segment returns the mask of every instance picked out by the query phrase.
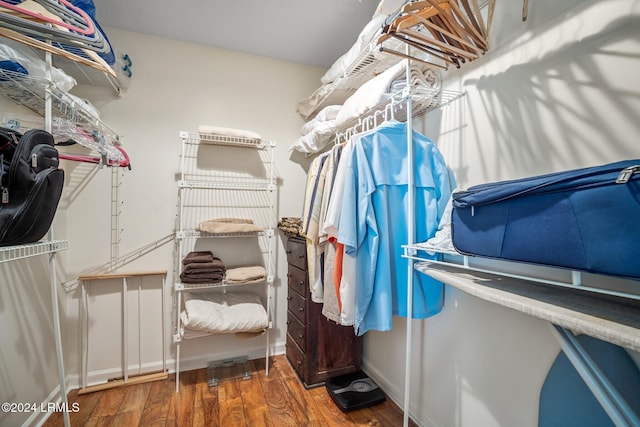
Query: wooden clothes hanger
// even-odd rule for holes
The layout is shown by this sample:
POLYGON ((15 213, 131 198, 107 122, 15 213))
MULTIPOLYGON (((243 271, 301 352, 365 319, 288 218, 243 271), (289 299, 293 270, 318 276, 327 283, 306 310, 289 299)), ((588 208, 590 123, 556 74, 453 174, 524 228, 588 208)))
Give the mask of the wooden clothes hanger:
POLYGON ((381 46, 381 50, 404 57, 429 63, 429 61, 415 55, 405 54, 381 45, 391 38, 400 40, 413 49, 443 61, 446 65, 452 64, 459 68, 461 63, 473 61, 479 57, 488 50, 488 38, 495 0, 490 0, 487 24, 483 20, 477 0, 420 0, 403 5, 401 13, 388 25, 383 30, 382 36, 378 37, 377 44, 381 46))

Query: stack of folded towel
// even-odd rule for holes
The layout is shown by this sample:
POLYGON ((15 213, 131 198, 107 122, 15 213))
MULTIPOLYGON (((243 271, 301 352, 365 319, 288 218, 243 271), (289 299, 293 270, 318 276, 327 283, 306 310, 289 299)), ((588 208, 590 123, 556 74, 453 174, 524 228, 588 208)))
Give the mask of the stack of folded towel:
POLYGON ((226 280, 227 284, 248 284, 264 282, 266 279, 266 271, 264 267, 260 266, 246 266, 244 267, 229 268, 226 272, 226 280))
POLYGON ((212 251, 194 251, 186 255, 182 262, 183 267, 180 276, 180 280, 184 283, 214 283, 221 282, 226 272, 226 268, 223 262, 218 258, 213 256, 212 251))

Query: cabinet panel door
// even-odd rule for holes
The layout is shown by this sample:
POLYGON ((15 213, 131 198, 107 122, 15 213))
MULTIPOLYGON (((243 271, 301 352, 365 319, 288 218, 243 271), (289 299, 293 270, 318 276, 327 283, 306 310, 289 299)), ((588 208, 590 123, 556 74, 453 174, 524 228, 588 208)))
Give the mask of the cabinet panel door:
POLYGON ((303 270, 306 270, 306 241, 302 238, 291 238, 287 240, 287 257, 288 263, 293 265, 303 270))
POLYGON ((305 298, 298 294, 294 292, 290 292, 287 297, 288 303, 288 310, 293 314, 304 324, 306 324, 306 318, 307 320, 306 311, 306 302, 305 298))
POLYGON ((298 348, 296 343, 292 340, 290 336, 287 336, 286 345, 286 352, 287 358, 294 369, 300 377, 305 384, 308 381, 306 373, 307 366, 305 360, 305 356, 303 352, 298 348))
POLYGON ((307 352, 306 346, 306 342, 305 325, 300 322, 295 315, 288 311, 287 314, 287 332, 289 336, 293 339, 303 352, 307 352))
POLYGON ((306 296, 308 289, 307 272, 293 266, 289 265, 288 274, 287 273, 288 281, 288 285, 289 289, 294 291, 302 296, 306 296))

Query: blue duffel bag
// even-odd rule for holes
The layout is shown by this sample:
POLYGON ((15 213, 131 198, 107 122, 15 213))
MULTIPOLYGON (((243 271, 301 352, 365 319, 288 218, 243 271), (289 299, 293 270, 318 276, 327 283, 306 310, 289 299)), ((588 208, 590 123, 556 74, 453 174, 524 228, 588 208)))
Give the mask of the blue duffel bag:
POLYGON ((558 267, 636 279, 640 279, 640 160, 628 160, 598 166, 514 180, 483 184, 453 194, 452 237, 454 247, 461 253, 558 267))

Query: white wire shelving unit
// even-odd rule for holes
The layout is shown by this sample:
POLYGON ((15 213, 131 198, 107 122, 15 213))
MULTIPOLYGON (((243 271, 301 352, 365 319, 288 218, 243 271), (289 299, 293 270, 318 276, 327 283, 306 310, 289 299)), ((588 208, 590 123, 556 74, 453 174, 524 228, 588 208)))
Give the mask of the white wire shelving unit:
MULTIPOLYGON (((272 326, 273 300, 273 288, 275 272, 275 229, 277 225, 276 200, 276 175, 273 152, 276 146, 274 141, 215 135, 181 131, 179 135, 181 146, 179 172, 177 181, 178 199, 176 222, 174 264, 174 310, 175 328, 173 339, 176 349, 176 392, 179 392, 180 347, 184 339, 216 336, 216 334, 189 330, 183 326, 180 313, 183 309, 184 292, 195 294, 202 292, 233 292, 240 287, 248 292, 260 295, 265 307, 269 324, 264 334, 265 343, 266 375, 269 371, 270 340, 269 331, 272 326), (229 283, 225 277, 217 283, 184 283, 180 281, 181 260, 197 247, 201 250, 206 247, 229 266, 227 259, 234 259, 251 264, 249 259, 264 266, 266 273, 265 280, 245 284, 229 283), (261 227, 259 231, 210 233, 198 230, 198 223, 217 218, 241 218, 261 227), (245 255, 230 252, 243 251, 248 248, 245 255)), ((209 364, 224 369, 226 361, 214 361, 209 364)), ((209 385, 217 385, 218 379, 209 379, 209 385)))

